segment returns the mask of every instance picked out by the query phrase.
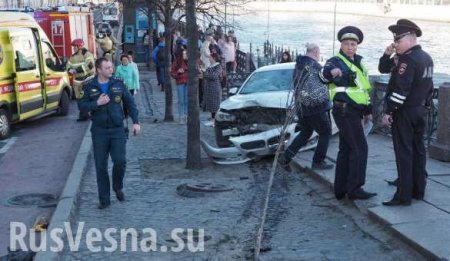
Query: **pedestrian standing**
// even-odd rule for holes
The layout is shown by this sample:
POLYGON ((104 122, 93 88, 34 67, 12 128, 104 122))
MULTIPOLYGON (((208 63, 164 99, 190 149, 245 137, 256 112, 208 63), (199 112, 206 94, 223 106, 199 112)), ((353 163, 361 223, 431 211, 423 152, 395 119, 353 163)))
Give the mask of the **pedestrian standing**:
POLYGON ((229 36, 225 35, 225 39, 219 42, 219 46, 223 55, 226 71, 226 73, 230 73, 235 72, 235 67, 236 49, 234 43, 229 36))
POLYGON ((172 65, 171 72, 171 76, 175 79, 177 87, 178 101, 178 108, 179 120, 180 124, 187 124, 188 104, 188 89, 187 85, 188 79, 188 61, 187 50, 180 48, 175 51, 175 59, 172 65))
MULTIPOLYGON (((144 34, 142 38, 143 44, 144 53, 147 54, 149 53, 150 35, 150 30, 147 30, 144 34)), ((149 56, 147 55, 145 55, 144 59, 146 64, 148 65, 149 61, 149 56)))
POLYGON ((215 115, 219 108, 221 100, 221 87, 220 80, 222 73, 222 68, 219 55, 217 53, 213 53, 210 57, 210 61, 211 65, 205 71, 203 75, 205 82, 205 89, 203 95, 203 110, 211 113, 211 121, 207 124, 212 126, 214 121, 215 115))
POLYGON ((282 57, 279 63, 285 63, 292 62, 292 59, 290 53, 288 51, 284 51, 282 55, 282 57))
POLYGON ((210 47, 212 41, 214 40, 211 34, 207 32, 205 41, 203 43, 200 49, 200 58, 205 69, 209 67, 210 67, 210 58, 211 54, 210 47))
POLYGON ((427 173, 426 168, 426 153, 423 140, 426 124, 427 107, 430 104, 433 90, 433 60, 427 52, 423 51, 416 38, 422 35, 421 29, 412 21, 405 19, 401 19, 387 28, 393 33, 394 39, 393 48, 387 48, 380 60, 380 67, 384 68, 393 67, 390 83, 390 87, 385 99, 387 105, 382 120, 383 124, 388 126, 392 125, 392 135, 398 175, 398 182, 396 192, 391 200, 382 203, 387 206, 410 205, 412 199, 422 200, 425 194, 426 180, 427 173), (397 63, 390 57, 398 57, 397 63))
POLYGON ((371 89, 367 71, 362 62, 362 56, 356 54, 359 45, 363 40, 363 33, 359 28, 352 26, 347 26, 338 31, 337 37, 341 44, 340 50, 337 56, 330 58, 326 63, 320 74, 319 74, 325 82, 329 82, 330 98, 333 103, 333 116, 336 124, 339 130, 339 150, 337 158, 335 174, 334 189, 335 195, 337 199, 342 199, 347 195, 349 199, 369 199, 377 194, 367 192, 362 188, 365 183, 368 152, 368 147, 361 120, 366 124, 372 120, 372 108, 369 93, 371 89))
POLYGON ((129 56, 124 54, 120 56, 121 63, 116 69, 115 76, 123 81, 129 92, 130 92, 133 96, 135 91, 137 79, 136 74, 137 76, 136 71, 134 67, 129 63, 129 56))
POLYGON ((112 178, 112 187, 119 201, 123 201, 125 198, 123 191, 123 179, 125 174, 126 164, 126 137, 123 123, 124 115, 123 109, 126 109, 133 122, 133 131, 134 135, 138 135, 140 131, 138 112, 134 99, 131 95, 122 81, 113 77, 113 67, 111 62, 107 59, 103 57, 96 60, 95 64, 96 70, 96 76, 84 84, 82 96, 78 103, 81 111, 91 112, 92 125, 91 130, 94 156, 97 178, 99 201, 100 203, 98 207, 102 209, 110 206, 110 180, 108 174, 108 160, 110 155, 113 163, 112 178))
POLYGON ((168 60, 166 56, 166 52, 165 47, 166 49, 165 37, 160 37, 159 42, 159 43, 155 48, 152 53, 152 58, 156 66, 156 70, 158 86, 160 86, 162 92, 163 90, 164 92, 165 76, 166 65, 168 61, 168 60))
POLYGON ((306 44, 306 54, 297 58, 294 74, 295 98, 295 102, 298 109, 297 115, 299 119, 299 123, 301 128, 300 133, 296 136, 291 144, 286 150, 283 156, 280 157, 281 166, 290 171, 289 163, 302 147, 306 145, 309 139, 312 135, 314 131, 318 133, 319 137, 317 146, 313 158, 312 169, 329 169, 334 167, 325 161, 331 132, 331 124, 329 114, 331 108, 331 104, 329 98, 329 94, 327 86, 320 81, 318 73, 323 68, 318 62, 320 59, 320 49, 318 45, 313 43, 306 44), (313 100, 309 100, 311 96, 313 100))
POLYGON ((127 52, 129 63, 129 64, 134 70, 134 75, 135 79, 134 84, 130 89, 130 91, 132 95, 136 95, 138 91, 140 88, 140 81, 138 65, 134 62, 134 52, 131 50, 127 52))

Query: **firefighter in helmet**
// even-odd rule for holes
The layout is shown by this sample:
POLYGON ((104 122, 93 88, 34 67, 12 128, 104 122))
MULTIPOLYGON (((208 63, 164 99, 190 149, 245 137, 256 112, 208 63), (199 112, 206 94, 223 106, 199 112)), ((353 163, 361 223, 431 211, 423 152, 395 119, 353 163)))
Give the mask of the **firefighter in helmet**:
MULTIPOLYGON (((76 39, 72 41, 71 45, 74 46, 75 51, 74 52, 69 59, 67 63, 68 72, 73 75, 73 87, 75 96, 78 100, 81 97, 82 85, 84 81, 95 73, 95 60, 93 54, 88 51, 84 46, 84 41, 81 39, 76 39)), ((84 121, 89 119, 89 114, 84 113, 80 112, 78 121, 84 121)))
POLYGON ((116 48, 116 41, 114 37, 113 37, 110 29, 106 29, 106 31, 101 33, 97 36, 96 40, 99 44, 103 52, 103 57, 107 58, 110 61, 114 63, 113 61, 116 48))

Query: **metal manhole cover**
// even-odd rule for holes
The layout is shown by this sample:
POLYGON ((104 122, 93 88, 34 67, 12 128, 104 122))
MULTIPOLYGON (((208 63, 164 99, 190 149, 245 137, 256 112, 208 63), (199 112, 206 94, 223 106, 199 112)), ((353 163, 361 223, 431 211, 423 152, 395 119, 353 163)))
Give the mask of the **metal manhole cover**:
POLYGON ((199 197, 204 197, 206 193, 223 192, 230 191, 234 189, 235 188, 224 186, 226 185, 219 184, 207 183, 203 183, 191 184, 183 183, 177 187, 177 194, 184 197, 196 198, 199 197))
POLYGON ((18 207, 31 207, 35 206, 42 207, 47 207, 56 205, 57 201, 57 197, 54 195, 46 193, 32 193, 28 194, 25 194, 11 197, 6 200, 6 204, 7 206, 18 207))
POLYGON ((221 192, 230 191, 234 189, 230 187, 228 187, 222 184, 204 183, 199 183, 197 184, 186 184, 186 188, 193 191, 206 192, 221 192))

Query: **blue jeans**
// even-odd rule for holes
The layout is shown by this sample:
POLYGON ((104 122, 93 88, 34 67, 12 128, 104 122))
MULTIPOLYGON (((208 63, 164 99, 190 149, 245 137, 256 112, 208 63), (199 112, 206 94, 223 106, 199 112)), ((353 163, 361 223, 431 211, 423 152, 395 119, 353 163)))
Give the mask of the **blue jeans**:
POLYGON ((156 70, 157 76, 158 85, 159 84, 164 85, 165 83, 165 75, 166 67, 164 66, 157 66, 156 70))
POLYGON ((178 105, 178 113, 180 117, 185 116, 187 116, 188 104, 188 97, 187 92, 188 94, 188 89, 187 84, 177 84, 178 105))

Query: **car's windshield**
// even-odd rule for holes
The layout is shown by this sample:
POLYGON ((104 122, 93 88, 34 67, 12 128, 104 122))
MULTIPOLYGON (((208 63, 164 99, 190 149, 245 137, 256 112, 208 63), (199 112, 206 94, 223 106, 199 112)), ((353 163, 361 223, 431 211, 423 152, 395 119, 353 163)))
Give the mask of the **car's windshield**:
POLYGON ((289 90, 291 86, 293 78, 293 69, 284 69, 280 70, 262 71, 253 74, 244 85, 239 93, 241 94, 245 94, 261 92, 265 92, 285 90, 289 90))

